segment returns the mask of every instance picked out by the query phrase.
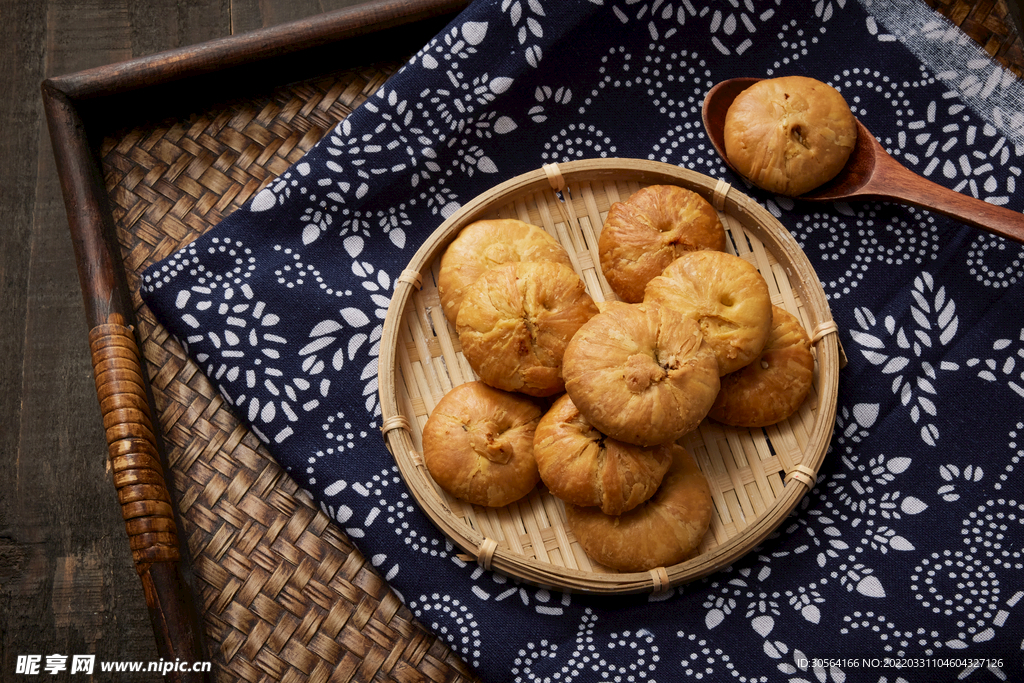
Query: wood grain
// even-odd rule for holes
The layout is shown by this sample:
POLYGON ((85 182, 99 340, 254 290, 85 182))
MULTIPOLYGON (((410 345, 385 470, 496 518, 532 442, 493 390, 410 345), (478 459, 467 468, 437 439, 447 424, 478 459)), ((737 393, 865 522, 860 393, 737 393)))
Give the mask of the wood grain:
POLYGON ((0 29, 0 81, 7 96, 0 98, 0 120, 5 121, 0 141, 5 227, 0 237, 0 680, 13 676, 17 655, 94 654, 98 661, 157 661, 159 656, 115 489, 94 382, 81 292, 52 150, 42 113, 39 85, 44 78, 104 65, 262 27, 358 2, 294 3, 283 0, 113 1, 59 1, 11 0, 5 3, 0 29))
POLYGON ((89 32, 104 23, 104 13, 94 10, 84 25, 72 5, 22 2, 6 6, 0 28, 4 33, 4 113, 4 163, 1 167, 6 217, 0 252, 2 259, 3 350, 1 451, 0 541, 6 566, 0 565, 0 625, 3 679, 13 672, 16 654, 96 653, 112 659, 154 658, 156 651, 141 589, 131 565, 127 536, 113 533, 120 516, 107 473, 103 430, 98 415, 78 280, 52 153, 41 114, 38 84, 48 74, 119 60, 130 54, 124 30, 89 32))

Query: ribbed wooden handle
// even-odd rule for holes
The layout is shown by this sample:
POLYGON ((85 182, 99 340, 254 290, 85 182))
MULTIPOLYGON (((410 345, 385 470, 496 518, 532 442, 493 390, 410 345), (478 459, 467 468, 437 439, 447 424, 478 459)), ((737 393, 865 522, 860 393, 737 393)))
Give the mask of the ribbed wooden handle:
MULTIPOLYGON (((110 460, 133 556, 152 621, 158 652, 165 661, 205 662, 201 625, 186 574, 168 490, 164 478, 141 356, 130 327, 125 324, 132 309, 116 244, 106 240, 114 231, 102 174, 76 102, 49 80, 42 87, 44 109, 51 136, 81 283, 97 391, 104 420, 110 460)), ((170 672, 163 678, 169 683, 190 683, 210 680, 209 672, 170 672)))
POLYGON ((171 498, 165 482, 149 408, 143 375, 142 359, 131 329, 123 325, 107 323, 93 327, 89 336, 97 392, 100 403, 114 480, 137 571, 142 574, 154 563, 180 560, 180 554, 171 498))

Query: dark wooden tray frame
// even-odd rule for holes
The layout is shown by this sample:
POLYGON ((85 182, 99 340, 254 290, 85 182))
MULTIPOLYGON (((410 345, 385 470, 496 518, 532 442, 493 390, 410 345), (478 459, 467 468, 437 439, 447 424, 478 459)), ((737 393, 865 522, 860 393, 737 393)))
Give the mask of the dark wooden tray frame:
MULTIPOLYGON (((177 539, 176 505, 163 476, 163 449, 155 409, 134 330, 134 315, 99 159, 99 145, 105 135, 121 128, 189 113, 237 98, 263 93, 276 86, 302 81, 346 68, 406 56, 429 40, 469 2, 465 0, 376 0, 369 3, 270 28, 46 80, 41 86, 45 114, 53 147, 79 273, 97 388, 115 483, 137 571, 142 583, 160 655, 166 661, 199 662, 211 659, 203 646, 200 622, 191 588, 187 547, 177 539)), ((184 681, 208 680, 209 674, 171 673, 168 680, 184 681)))

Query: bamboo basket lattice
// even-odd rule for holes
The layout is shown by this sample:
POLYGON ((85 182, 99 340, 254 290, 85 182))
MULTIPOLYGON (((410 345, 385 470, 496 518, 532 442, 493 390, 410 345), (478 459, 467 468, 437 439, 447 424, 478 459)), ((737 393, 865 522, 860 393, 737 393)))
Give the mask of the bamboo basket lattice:
POLYGON ((384 438, 418 504, 449 538, 478 563, 540 586, 577 592, 620 593, 662 590, 709 574, 745 555, 777 527, 812 486, 827 449, 835 419, 839 369, 844 359, 823 289, 806 256, 783 226, 756 202, 723 181, 659 162, 624 159, 601 159, 554 164, 509 180, 472 200, 442 224, 421 247, 399 279, 386 319, 380 357, 380 388, 384 438), (676 565, 641 573, 619 573, 590 561, 566 525, 563 504, 540 485, 526 498, 496 510, 470 505, 452 497, 433 482, 422 460, 421 431, 434 405, 453 387, 477 378, 460 350, 459 338, 442 313, 436 286, 441 254, 462 228, 483 218, 515 218, 544 228, 562 244, 592 297, 598 302, 616 298, 602 274, 597 253, 597 239, 609 207, 645 185, 675 184, 699 193, 716 207, 728 234, 728 250, 755 265, 767 281, 773 303, 798 316, 812 339, 816 357, 813 388, 800 410, 784 422, 762 429, 731 428, 707 419, 680 441, 695 457, 709 483, 715 505, 711 525, 695 557, 676 565))

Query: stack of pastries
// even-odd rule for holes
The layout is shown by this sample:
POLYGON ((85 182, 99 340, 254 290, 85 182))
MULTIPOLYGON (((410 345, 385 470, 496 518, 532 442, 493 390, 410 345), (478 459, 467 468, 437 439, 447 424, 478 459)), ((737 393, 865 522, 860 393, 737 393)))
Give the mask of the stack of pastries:
POLYGON ((524 497, 540 482, 564 503, 566 524, 591 559, 614 570, 636 572, 671 566, 695 555, 710 524, 714 505, 708 481, 680 440, 707 418, 738 427, 762 427, 784 420, 798 410, 810 390, 814 363, 807 334, 794 316, 772 305, 766 281, 750 262, 726 252, 727 236, 715 210, 698 194, 676 186, 654 185, 612 205, 598 244, 602 272, 618 300, 596 303, 587 292, 564 249, 541 228, 513 220, 479 221, 464 228, 441 258, 438 286, 443 311, 457 332, 464 355, 479 379, 456 387, 439 401, 423 429, 424 463, 437 484, 457 498, 476 505, 502 506, 524 497))

